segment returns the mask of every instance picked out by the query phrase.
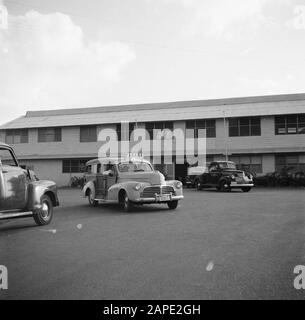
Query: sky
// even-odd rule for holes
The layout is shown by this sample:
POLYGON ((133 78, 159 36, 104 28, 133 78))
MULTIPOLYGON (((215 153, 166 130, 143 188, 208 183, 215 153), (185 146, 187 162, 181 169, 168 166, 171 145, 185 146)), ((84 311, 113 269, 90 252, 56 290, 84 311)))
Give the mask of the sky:
POLYGON ((51 0, 0 0, 0 125, 23 115, 29 110, 38 110, 132 104, 138 103, 214 99, 220 98, 305 92, 305 0, 51 0))

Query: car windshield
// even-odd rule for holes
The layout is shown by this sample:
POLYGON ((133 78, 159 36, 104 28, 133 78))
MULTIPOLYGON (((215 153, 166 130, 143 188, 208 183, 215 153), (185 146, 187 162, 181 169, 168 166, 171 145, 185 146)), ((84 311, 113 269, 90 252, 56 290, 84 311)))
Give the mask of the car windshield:
POLYGON ((153 171, 153 170, 150 164, 146 162, 136 161, 132 161, 134 162, 123 162, 118 164, 118 170, 121 172, 149 172, 153 171))
POLYGON ((235 163, 229 162, 221 162, 219 163, 218 163, 220 168, 223 169, 232 169, 236 170, 236 166, 235 163))

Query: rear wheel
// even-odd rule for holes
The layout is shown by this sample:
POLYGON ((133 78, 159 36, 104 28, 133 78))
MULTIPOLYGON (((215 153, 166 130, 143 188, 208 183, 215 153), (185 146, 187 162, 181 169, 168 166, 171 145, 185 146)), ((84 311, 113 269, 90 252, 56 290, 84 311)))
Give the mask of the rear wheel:
POLYGON ((97 206, 98 204, 98 200, 97 202, 94 198, 94 196, 91 190, 89 189, 87 192, 87 196, 89 204, 92 206, 97 206))
POLYGON ((178 200, 175 200, 167 202, 167 204, 169 208, 169 209, 173 210, 177 208, 178 204, 178 200))
POLYGON ((47 195, 43 195, 41 198, 41 207, 38 211, 34 213, 33 217, 36 224, 40 226, 49 224, 51 222, 53 215, 53 204, 49 196, 47 195))
POLYGON ((241 188, 243 192, 249 192, 251 189, 251 187, 245 187, 241 188))

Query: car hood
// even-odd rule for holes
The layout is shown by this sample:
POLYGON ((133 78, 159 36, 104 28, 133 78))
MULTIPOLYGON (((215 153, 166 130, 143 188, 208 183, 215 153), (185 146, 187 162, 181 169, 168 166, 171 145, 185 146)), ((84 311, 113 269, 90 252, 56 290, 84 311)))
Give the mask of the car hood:
POLYGON ((165 183, 165 179, 163 174, 158 171, 153 171, 155 172, 136 172, 120 173, 119 180, 119 182, 132 181, 149 183, 153 185, 158 185, 163 184, 165 183))

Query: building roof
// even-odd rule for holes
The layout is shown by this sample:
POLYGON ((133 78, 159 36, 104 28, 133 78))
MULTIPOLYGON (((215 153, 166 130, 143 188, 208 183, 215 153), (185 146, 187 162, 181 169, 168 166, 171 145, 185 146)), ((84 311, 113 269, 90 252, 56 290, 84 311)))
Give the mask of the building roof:
POLYGON ((284 114, 305 113, 305 93, 296 94, 263 96, 234 98, 205 100, 183 101, 159 103, 154 103, 98 107, 36 111, 28 111, 25 116, 22 116, 1 126, 0 129, 8 129, 68 126, 91 125, 115 123, 119 123, 123 121, 134 122, 167 121, 207 118, 239 117, 242 116, 258 116, 284 114))

